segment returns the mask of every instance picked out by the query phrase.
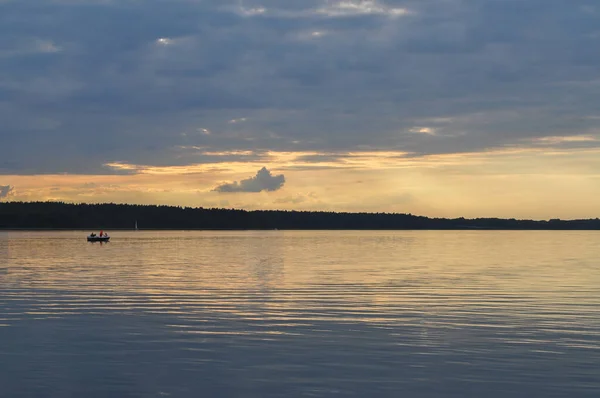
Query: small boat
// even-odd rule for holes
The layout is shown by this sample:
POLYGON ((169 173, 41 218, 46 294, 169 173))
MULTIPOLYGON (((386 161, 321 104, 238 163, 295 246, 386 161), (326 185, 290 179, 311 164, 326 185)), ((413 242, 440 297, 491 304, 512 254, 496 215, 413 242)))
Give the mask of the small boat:
POLYGON ((87 239, 88 242, 109 242, 110 238, 111 237, 105 236, 102 237, 98 236, 88 236, 87 239))

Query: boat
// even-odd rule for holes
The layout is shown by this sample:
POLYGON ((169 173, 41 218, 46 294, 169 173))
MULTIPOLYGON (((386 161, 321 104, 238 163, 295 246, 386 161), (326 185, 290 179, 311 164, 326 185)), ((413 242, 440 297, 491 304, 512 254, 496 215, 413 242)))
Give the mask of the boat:
POLYGON ((87 241, 90 242, 109 242, 110 238, 111 237, 105 236, 102 237, 98 236, 87 236, 87 241))

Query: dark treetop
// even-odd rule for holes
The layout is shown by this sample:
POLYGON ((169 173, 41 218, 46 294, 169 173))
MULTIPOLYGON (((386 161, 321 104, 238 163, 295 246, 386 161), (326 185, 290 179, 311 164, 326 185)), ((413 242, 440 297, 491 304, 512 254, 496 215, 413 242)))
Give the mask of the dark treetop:
POLYGON ((132 229, 137 221, 141 229, 375 229, 547 229, 600 229, 600 219, 574 220, 558 220, 540 221, 490 218, 468 219, 461 218, 453 219, 431 218, 406 214, 374 213, 349 213, 286 211, 254 211, 145 205, 105 204, 71 204, 56 202, 0 202, 0 229, 132 229))

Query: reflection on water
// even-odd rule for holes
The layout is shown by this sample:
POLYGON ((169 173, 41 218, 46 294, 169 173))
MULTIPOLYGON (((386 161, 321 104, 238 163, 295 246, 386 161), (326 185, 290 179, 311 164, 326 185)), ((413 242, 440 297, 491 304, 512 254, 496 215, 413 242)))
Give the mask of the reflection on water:
POLYGON ((595 232, 312 232, 112 232, 112 243, 102 245, 85 242, 86 232, 0 232, 0 396, 113 397, 331 397, 597 397, 600 390, 600 234, 595 232))

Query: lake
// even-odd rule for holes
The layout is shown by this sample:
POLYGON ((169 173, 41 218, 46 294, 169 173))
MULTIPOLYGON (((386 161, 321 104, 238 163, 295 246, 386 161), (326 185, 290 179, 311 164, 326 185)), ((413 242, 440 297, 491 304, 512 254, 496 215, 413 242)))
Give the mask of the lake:
POLYGON ((112 243, 86 243, 88 231, 72 232, 0 232, 0 397, 488 397, 598 397, 600 393, 600 233, 587 231, 280 231, 204 232, 110 231, 112 243))

